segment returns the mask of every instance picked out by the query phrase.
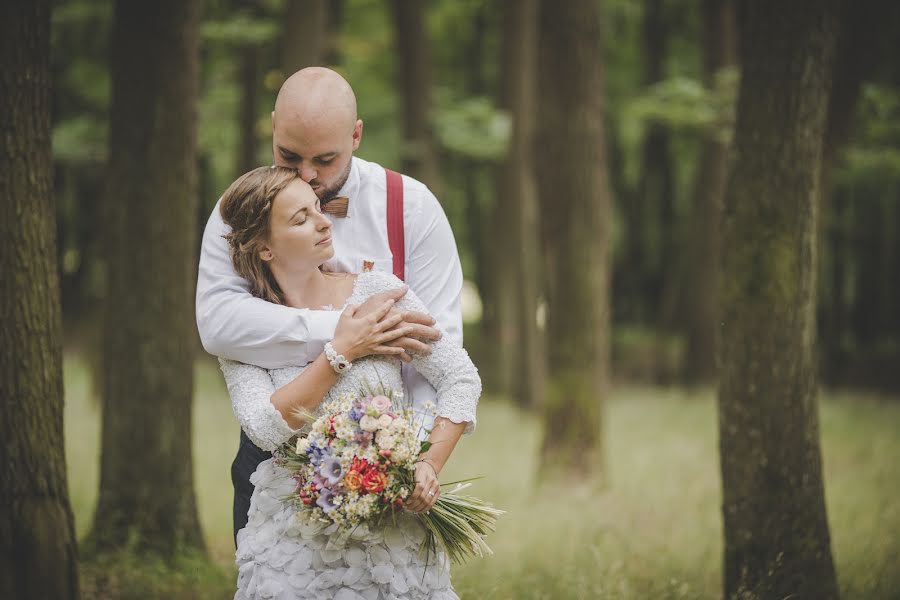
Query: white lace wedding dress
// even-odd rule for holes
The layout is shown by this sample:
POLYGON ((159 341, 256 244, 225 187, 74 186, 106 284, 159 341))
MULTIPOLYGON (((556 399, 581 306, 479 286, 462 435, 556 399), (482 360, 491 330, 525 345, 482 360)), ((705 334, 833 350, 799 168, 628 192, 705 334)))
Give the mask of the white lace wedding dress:
MULTIPOLYGON (((426 534, 416 515, 400 511, 393 523, 381 528, 358 527, 347 543, 339 544, 331 536, 335 528, 303 523, 282 499, 294 490, 294 482, 286 471, 269 459, 262 462, 250 478, 254 486, 248 523, 237 535, 238 589, 235 600, 264 599, 408 600, 417 599, 448 600, 458 598, 450 583, 449 562, 444 554, 425 556, 418 553, 426 534)), ((271 393, 294 379, 303 370, 299 366, 269 370, 220 358, 235 413, 248 437, 260 448, 271 451, 296 434, 270 402, 271 393)), ((482 389, 478 373, 464 349, 446 337, 433 344, 431 354, 413 357, 413 366, 437 389, 436 415, 467 425, 466 434, 474 430, 476 406, 482 389)), ((402 391, 400 360, 391 358, 369 357, 355 361, 351 370, 330 390, 325 400, 360 390, 367 383, 402 391)), ((359 274, 348 302, 356 305, 376 293, 403 285, 396 277, 379 271, 359 274)), ((411 290, 398 304, 399 308, 428 312, 411 290)), ((428 427, 426 407, 414 407, 428 427)))

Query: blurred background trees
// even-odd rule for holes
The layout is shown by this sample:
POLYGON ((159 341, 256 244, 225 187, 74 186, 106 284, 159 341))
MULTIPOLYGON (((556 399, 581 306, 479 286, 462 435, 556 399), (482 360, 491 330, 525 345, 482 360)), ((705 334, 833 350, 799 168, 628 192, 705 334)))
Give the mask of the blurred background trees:
MULTIPOLYGON (((490 389, 511 393, 526 406, 537 403, 524 389, 513 390, 525 363, 515 357, 519 348, 529 348, 528 318, 503 324, 498 312, 504 292, 527 302, 543 336, 548 318, 544 264, 534 264, 535 284, 523 275, 514 246, 533 264, 534 256, 503 227, 511 206, 520 205, 527 215, 530 202, 507 176, 527 140, 529 125, 512 100, 528 102, 513 87, 526 53, 505 51, 511 8, 486 0, 381 3, 373 0, 206 0, 203 7, 199 124, 197 227, 202 227, 218 195, 241 171, 270 161, 270 114, 273 98, 284 77, 305 64, 328 64, 352 81, 366 129, 360 156, 418 175, 435 188, 456 232, 466 275, 480 295, 482 311, 467 326, 467 343, 475 353, 490 389)), ((717 227, 738 76, 735 2, 725 0, 700 2, 609 0, 603 7, 600 36, 605 85, 605 137, 613 211, 609 223, 612 253, 611 336, 613 376, 622 381, 711 383, 715 375, 714 342, 717 227)), ((835 95, 831 104, 820 231, 821 255, 816 321, 820 332, 819 372, 826 383, 896 389, 900 383, 894 364, 900 359, 900 276, 898 115, 900 75, 888 42, 900 28, 896 11, 877 12, 875 0, 848 7, 835 95)), ((106 292, 99 228, 109 123, 109 41, 112 2, 101 0, 57 1, 53 13, 53 100, 54 180, 59 216, 59 265, 69 343, 92 342, 92 316, 106 292)), ((540 160, 532 170, 536 185, 565 166, 562 158, 540 160)), ((535 75, 538 92, 549 83, 535 75)))

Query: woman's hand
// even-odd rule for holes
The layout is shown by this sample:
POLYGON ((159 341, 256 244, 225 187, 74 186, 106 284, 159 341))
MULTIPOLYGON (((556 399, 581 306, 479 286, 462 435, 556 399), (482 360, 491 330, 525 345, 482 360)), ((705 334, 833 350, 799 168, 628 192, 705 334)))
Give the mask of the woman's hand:
POLYGON ((382 354, 398 356, 404 352, 404 348, 392 347, 385 344, 405 335, 407 331, 403 328, 394 328, 403 318, 402 313, 390 312, 396 302, 392 298, 383 302, 380 307, 365 316, 357 316, 358 305, 348 305, 341 315, 337 325, 332 345, 337 353, 343 355, 347 360, 351 361, 373 354, 382 354))
POLYGON ((440 486, 438 480, 438 474, 431 462, 422 460, 415 464, 415 476, 416 486, 412 493, 405 502, 405 508, 412 512, 418 513, 425 512, 431 509, 440 495, 440 486))

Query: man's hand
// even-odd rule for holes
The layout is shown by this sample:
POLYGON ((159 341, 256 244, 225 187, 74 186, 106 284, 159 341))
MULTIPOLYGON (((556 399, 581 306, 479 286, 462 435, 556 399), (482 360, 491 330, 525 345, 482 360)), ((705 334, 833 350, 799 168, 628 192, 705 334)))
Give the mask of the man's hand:
MULTIPOLYGON (((416 311, 404 311, 393 307, 383 319, 399 317, 402 319, 385 332, 398 336, 391 341, 383 343, 387 346, 400 348, 404 351, 399 357, 405 362, 411 362, 410 351, 425 354, 430 352, 430 342, 440 339, 441 334, 434 326, 435 320, 428 314, 416 311)), ((374 294, 358 307, 355 315, 359 317, 374 314, 384 307, 384 303, 390 300, 398 301, 408 292, 408 286, 404 285, 400 288, 374 294)))

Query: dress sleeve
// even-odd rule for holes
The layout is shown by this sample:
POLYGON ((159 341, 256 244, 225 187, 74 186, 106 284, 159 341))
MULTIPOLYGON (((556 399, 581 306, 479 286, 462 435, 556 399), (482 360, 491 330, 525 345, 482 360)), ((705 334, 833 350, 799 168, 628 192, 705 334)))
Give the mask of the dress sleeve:
MULTIPOLYGON (((412 363, 415 368, 436 390, 436 416, 444 417, 456 423, 466 423, 465 433, 473 433, 476 423, 476 409, 482 390, 482 385, 477 369, 458 339, 446 334, 431 345, 431 353, 425 354, 412 353, 412 363)), ((366 295, 399 287, 404 284, 392 274, 380 272, 371 272, 359 276, 368 278, 366 295)), ((427 313, 428 309, 410 288, 403 298, 397 303, 397 307, 404 310, 413 310, 427 313)))
POLYGON ((219 362, 231 398, 233 411, 243 430, 258 447, 264 450, 273 451, 299 431, 291 429, 281 414, 271 402, 271 397, 276 389, 269 373, 261 367, 220 358, 219 362))

